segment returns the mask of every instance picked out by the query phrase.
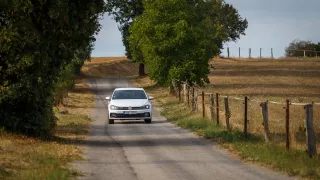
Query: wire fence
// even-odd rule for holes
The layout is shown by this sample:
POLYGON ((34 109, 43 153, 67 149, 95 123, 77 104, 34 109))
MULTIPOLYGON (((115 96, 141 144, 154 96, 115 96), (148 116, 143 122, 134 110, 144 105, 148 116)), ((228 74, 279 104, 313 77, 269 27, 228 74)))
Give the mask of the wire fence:
MULTIPOLYGON (((275 57, 275 53, 273 48, 245 48, 241 47, 237 48, 232 48, 228 47, 224 49, 223 49, 220 55, 229 58, 273 58, 275 57)), ((289 49, 287 53, 286 51, 286 56, 291 57, 314 57, 318 58, 320 55, 320 51, 312 50, 307 50, 289 49)))
POLYGON ((320 150, 320 103, 313 102, 307 103, 297 103, 287 100, 286 102, 264 101, 252 99, 249 97, 225 96, 216 92, 205 92, 205 90, 198 87, 190 87, 184 82, 173 80, 172 84, 175 90, 177 98, 181 101, 189 105, 193 111, 201 113, 204 118, 208 118, 216 123, 225 127, 229 130, 235 130, 243 132, 246 135, 250 134, 264 138, 266 142, 272 142, 284 146, 288 149, 292 148, 302 150, 307 150, 310 156, 313 156, 316 152, 320 150))

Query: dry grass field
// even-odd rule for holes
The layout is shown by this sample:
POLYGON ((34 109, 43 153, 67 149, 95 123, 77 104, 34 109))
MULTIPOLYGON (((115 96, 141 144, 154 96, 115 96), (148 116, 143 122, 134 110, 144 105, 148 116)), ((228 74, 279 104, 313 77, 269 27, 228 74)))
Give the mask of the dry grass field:
MULTIPOLYGON (((285 143, 285 102, 288 98, 292 104, 290 107, 290 139, 292 148, 305 149, 305 143, 306 139, 305 134, 305 111, 303 105, 294 105, 294 103, 309 103, 316 102, 320 103, 320 59, 298 59, 294 58, 282 59, 219 59, 213 59, 210 63, 213 67, 209 76, 210 84, 203 90, 207 93, 218 93, 226 96, 230 96, 229 103, 231 114, 230 121, 234 128, 243 129, 243 116, 244 108, 243 101, 235 100, 230 97, 244 98, 247 95, 249 99, 248 108, 249 132, 252 133, 262 135, 263 131, 262 118, 260 103, 249 100, 266 101, 274 101, 284 104, 276 104, 268 103, 269 109, 269 123, 272 140, 278 143, 285 143)), ((314 104, 314 127, 320 144, 320 105, 314 104)), ((220 109, 220 121, 225 122, 224 105, 223 98, 218 98, 221 102, 220 109)), ((207 104, 210 102, 207 99, 207 104)), ((207 113, 209 117, 209 111, 207 113)), ((320 145, 318 146, 320 151, 320 145)))
POLYGON ((281 100, 283 101, 288 98, 295 102, 310 102, 320 100, 320 59, 274 59, 276 60, 268 59, 213 59, 211 63, 215 69, 212 70, 209 76, 211 84, 210 87, 216 91, 222 92, 228 95, 241 95, 254 96, 260 99, 266 99, 266 97, 271 97, 276 100, 281 100))
POLYGON ((134 63, 126 58, 127 57, 95 57, 91 59, 91 61, 85 63, 82 69, 82 72, 85 77, 127 77, 136 76, 138 73, 138 64, 134 63))

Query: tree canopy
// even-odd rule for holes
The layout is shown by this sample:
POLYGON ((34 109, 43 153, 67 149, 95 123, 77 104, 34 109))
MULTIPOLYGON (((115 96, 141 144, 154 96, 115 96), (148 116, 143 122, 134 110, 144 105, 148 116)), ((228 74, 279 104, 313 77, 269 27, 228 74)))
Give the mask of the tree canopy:
POLYGON ((217 39, 216 43, 217 43, 220 49, 224 48, 223 47, 223 43, 225 43, 231 41, 236 41, 241 38, 240 37, 241 35, 245 35, 245 30, 246 30, 248 26, 248 22, 247 20, 242 18, 236 9, 231 5, 227 3, 223 0, 208 0, 210 1, 205 1, 203 4, 205 9, 204 11, 206 16, 208 16, 213 24, 220 25, 221 30, 220 33, 222 33, 220 39, 217 39))
POLYGON ((57 83, 63 81, 60 77, 66 69, 71 69, 75 72, 82 66, 83 62, 89 58, 92 50, 92 44, 95 40, 94 36, 100 28, 99 18, 105 10, 105 4, 103 0, 48 0, 44 1, 32 0, 10 0, 8 1, 1 1, 0 8, 0 107, 0 126, 5 127, 7 130, 19 132, 29 135, 41 136, 49 134, 54 127, 55 123, 52 107, 57 83))
POLYGON ((144 58, 150 73, 150 78, 163 85, 170 85, 171 79, 176 79, 189 82, 189 84, 195 84, 202 85, 208 82, 207 76, 209 72, 208 63, 209 59, 216 55, 218 55, 223 43, 232 40, 237 40, 247 27, 247 21, 242 19, 234 8, 230 5, 221 0, 217 1, 214 0, 210 1, 199 0, 195 1, 177 0, 156 0, 152 1, 144 1, 144 11, 142 15, 136 18, 130 30, 130 47, 133 59, 137 59, 144 58))
POLYGON ((318 56, 320 55, 320 53, 316 53, 313 51, 320 51, 320 42, 318 43, 317 44, 310 41, 302 40, 298 39, 294 39, 293 41, 289 43, 289 44, 285 49, 285 53, 286 57, 301 57, 305 55, 309 57, 313 57, 318 56), (305 51, 307 52, 304 52, 305 51))

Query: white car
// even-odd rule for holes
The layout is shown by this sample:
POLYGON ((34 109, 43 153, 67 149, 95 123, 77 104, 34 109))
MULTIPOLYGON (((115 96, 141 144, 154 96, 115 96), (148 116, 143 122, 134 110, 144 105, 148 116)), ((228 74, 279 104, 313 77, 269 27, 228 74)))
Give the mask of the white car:
POLYGON ((107 98, 105 99, 109 101, 108 105, 109 123, 110 124, 114 124, 114 120, 143 120, 147 123, 151 123, 152 119, 152 106, 149 100, 151 100, 154 98, 151 96, 148 97, 144 89, 142 88, 116 88, 113 92, 111 97, 105 97, 107 98))

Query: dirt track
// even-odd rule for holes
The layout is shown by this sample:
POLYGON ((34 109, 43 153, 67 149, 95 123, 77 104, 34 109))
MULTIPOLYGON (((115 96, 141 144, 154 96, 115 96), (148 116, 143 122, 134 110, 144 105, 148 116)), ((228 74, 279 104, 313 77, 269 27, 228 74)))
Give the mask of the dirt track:
POLYGON ((92 116, 93 122, 89 136, 85 141, 85 157, 89 160, 85 162, 76 162, 75 166, 86 175, 79 179, 117 179, 126 180, 141 179, 152 180, 161 179, 166 180, 181 179, 185 180, 194 179, 266 179, 289 179, 288 177, 261 167, 254 165, 245 164, 229 155, 225 150, 218 149, 217 145, 201 138, 185 130, 180 129, 166 121, 155 107, 153 110, 153 124, 146 124, 141 121, 125 122, 117 121, 112 125, 107 125, 107 111, 105 97, 111 94, 114 88, 131 86, 128 79, 111 78, 109 79, 93 79, 89 81, 90 87, 94 90, 96 97, 96 106, 92 116))

